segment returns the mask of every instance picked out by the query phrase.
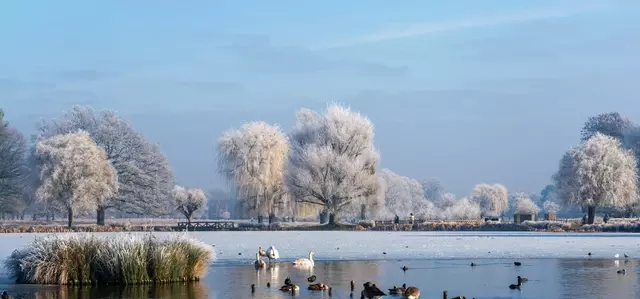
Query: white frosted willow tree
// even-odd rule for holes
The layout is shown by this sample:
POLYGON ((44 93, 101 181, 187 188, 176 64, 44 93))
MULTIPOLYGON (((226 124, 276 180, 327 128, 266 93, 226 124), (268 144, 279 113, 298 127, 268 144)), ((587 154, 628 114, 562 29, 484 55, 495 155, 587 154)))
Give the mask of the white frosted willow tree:
POLYGON ((354 207, 369 206, 376 202, 377 194, 380 190, 380 181, 375 173, 379 159, 379 155, 374 146, 374 126, 369 119, 350 109, 333 103, 328 107, 325 114, 321 115, 309 109, 302 109, 297 114, 296 123, 290 135, 290 153, 285 174, 286 185, 294 198, 298 201, 317 205, 323 207, 323 212, 329 214, 329 225, 335 225, 339 221, 340 212, 354 207))
POLYGON ((488 184, 479 184, 474 187, 469 199, 479 204, 483 215, 490 215, 495 216, 502 215, 502 213, 508 209, 508 191, 503 185, 499 184, 490 185, 488 184))
POLYGON ((263 214, 269 214, 269 223, 273 222, 278 211, 286 209, 289 204, 289 198, 284 183, 284 170, 287 158, 289 147, 286 137, 279 127, 262 122, 251 122, 243 125, 238 129, 225 132, 218 141, 218 171, 227 181, 235 186, 238 200, 238 204, 242 205, 242 210, 247 211, 252 217, 257 215, 261 223, 263 214))
POLYGON ((172 212, 171 193, 175 184, 172 171, 166 157, 160 150, 159 146, 146 140, 144 136, 135 130, 130 123, 120 118, 112 111, 108 110, 96 111, 88 106, 75 106, 59 119, 41 122, 38 126, 37 138, 41 139, 59 135, 71 133, 81 130, 86 131, 95 142, 99 146, 106 152, 108 159, 116 170, 119 184, 119 191, 115 194, 97 206, 97 225, 104 225, 105 215, 106 210, 113 208, 130 214, 158 216, 172 212))
POLYGON ((515 193, 515 214, 536 214, 540 212, 540 209, 527 194, 522 192, 515 193))
POLYGON ((0 208, 3 213, 7 211, 14 212, 16 204, 19 200, 26 182, 27 177, 25 174, 25 159, 27 151, 26 141, 23 135, 14 128, 5 123, 2 117, 2 111, 0 108, 0 208))
POLYGON ((193 218, 204 214, 206 210, 207 204, 207 199, 204 191, 196 188, 192 189, 188 189, 181 186, 175 186, 173 190, 173 198, 175 201, 176 210, 182 214, 187 220, 189 226, 191 226, 191 222, 193 218))
POLYGON ((408 177, 399 175, 388 169, 382 169, 379 174, 384 181, 385 191, 385 210, 391 215, 398 215, 402 217, 407 217, 410 213, 414 213, 418 217, 424 218, 428 215, 427 206, 430 202, 426 200, 424 190, 422 184, 416 180, 408 177))
POLYGON ((570 149, 561 159, 558 171, 553 177, 557 187, 559 196, 565 205, 579 205, 587 208, 588 223, 593 224, 597 207, 609 207, 623 209, 629 209, 638 203, 638 196, 636 160, 632 152, 622 149, 619 140, 600 133, 596 133, 577 147, 570 149))
POLYGON ((104 150, 97 146, 89 134, 83 131, 62 135, 58 135, 39 141, 36 146, 37 155, 42 165, 42 183, 37 192, 38 198, 43 201, 54 202, 65 207, 68 214, 68 226, 72 227, 74 212, 95 208, 103 204, 118 192, 118 184, 116 171, 110 163, 104 150))

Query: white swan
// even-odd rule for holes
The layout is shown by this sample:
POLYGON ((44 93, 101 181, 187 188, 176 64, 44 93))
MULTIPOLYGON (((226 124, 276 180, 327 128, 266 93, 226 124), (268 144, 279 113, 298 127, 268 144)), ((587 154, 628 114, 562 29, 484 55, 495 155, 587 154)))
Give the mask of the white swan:
POLYGON ((314 252, 312 251, 310 252, 309 253, 309 258, 300 258, 294 261, 293 264, 297 266, 306 267, 313 267, 314 265, 313 257, 315 256, 314 252))
POLYGON ((265 267, 265 263, 261 258, 259 253, 256 253, 256 260, 254 262, 254 266, 257 268, 261 268, 265 267))
POLYGON ((614 256, 614 258, 618 259, 619 258, 619 254, 617 252, 614 256))
POLYGON ((279 255, 278 251, 276 250, 274 246, 271 246, 267 249, 266 254, 266 255, 270 262, 272 261, 270 260, 276 260, 280 258, 279 255))

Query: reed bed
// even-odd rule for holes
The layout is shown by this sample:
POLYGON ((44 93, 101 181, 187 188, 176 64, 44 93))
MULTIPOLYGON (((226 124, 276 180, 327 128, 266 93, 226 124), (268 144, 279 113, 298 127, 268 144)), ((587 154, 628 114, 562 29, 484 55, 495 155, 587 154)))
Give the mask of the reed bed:
POLYGON ((161 241, 151 234, 145 235, 123 234, 107 237, 98 237, 92 234, 58 234, 36 238, 24 248, 15 250, 5 262, 5 266, 10 278, 15 279, 17 283, 73 285, 123 285, 160 284, 177 282, 198 281, 206 274, 209 264, 215 260, 214 248, 197 240, 177 235, 161 241))

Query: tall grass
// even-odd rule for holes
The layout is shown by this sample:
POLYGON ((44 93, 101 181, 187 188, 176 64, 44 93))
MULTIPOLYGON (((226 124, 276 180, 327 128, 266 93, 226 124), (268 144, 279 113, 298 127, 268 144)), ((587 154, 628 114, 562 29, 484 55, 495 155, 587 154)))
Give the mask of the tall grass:
POLYGON ((92 234, 61 234, 38 237, 24 248, 15 250, 5 262, 5 267, 10 277, 21 283, 74 285, 109 284, 141 284, 198 281, 206 274, 209 264, 215 260, 215 253, 212 247, 197 240, 175 235, 163 241, 152 235, 117 234, 117 236, 100 238, 92 234))

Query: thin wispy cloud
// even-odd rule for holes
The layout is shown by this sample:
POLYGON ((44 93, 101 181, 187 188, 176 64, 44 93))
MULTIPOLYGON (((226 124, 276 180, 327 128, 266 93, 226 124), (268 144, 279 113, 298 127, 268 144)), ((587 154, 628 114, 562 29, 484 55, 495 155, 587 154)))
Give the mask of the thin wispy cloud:
POLYGON ((602 1, 589 5, 583 5, 574 7, 544 11, 515 13, 506 15, 486 17, 461 19, 428 23, 422 23, 409 25, 404 27, 391 30, 376 32, 366 35, 357 37, 343 42, 316 48, 315 50, 325 50, 350 47, 366 44, 377 43, 401 39, 418 37, 461 30, 503 25, 526 22, 551 19, 564 18, 602 11, 607 8, 611 7, 611 3, 602 1))

